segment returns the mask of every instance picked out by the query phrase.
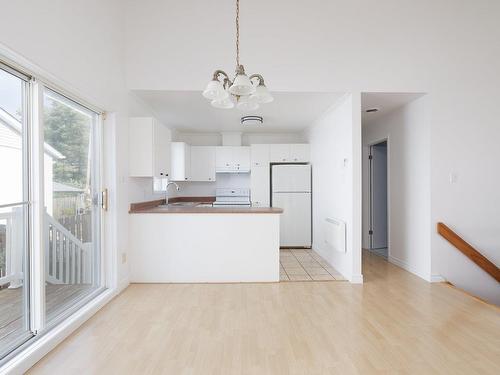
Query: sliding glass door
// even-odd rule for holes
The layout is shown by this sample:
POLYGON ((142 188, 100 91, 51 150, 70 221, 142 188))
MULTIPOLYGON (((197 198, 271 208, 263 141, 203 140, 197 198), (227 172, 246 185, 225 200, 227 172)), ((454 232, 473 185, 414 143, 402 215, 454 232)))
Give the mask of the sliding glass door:
POLYGON ((29 184, 28 171, 29 149, 27 108, 28 98, 28 78, 0 64, 0 222, 0 358, 4 356, 31 337, 29 318, 29 293, 30 281, 28 267, 29 184))
POLYGON ((99 288, 100 254, 99 159, 99 115, 70 99, 45 87, 43 94, 43 129, 46 152, 44 163, 44 185, 45 207, 44 217, 45 237, 45 314, 48 326, 54 322, 72 306, 99 288))
POLYGON ((47 84, 0 62, 0 365, 7 355, 37 335, 42 335, 103 290, 101 254, 101 205, 100 188, 101 115, 84 104, 47 84))

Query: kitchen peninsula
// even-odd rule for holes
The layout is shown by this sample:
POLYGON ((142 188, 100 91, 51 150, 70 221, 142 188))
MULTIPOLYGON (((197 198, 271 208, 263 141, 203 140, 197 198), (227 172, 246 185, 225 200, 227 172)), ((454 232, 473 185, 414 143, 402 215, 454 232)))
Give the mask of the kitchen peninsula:
POLYGON ((173 198, 166 207, 163 200, 132 204, 130 208, 129 258, 131 282, 167 283, 268 282, 279 282, 279 265, 280 215, 283 211, 278 208, 234 207, 212 207, 210 199, 199 199, 173 198))

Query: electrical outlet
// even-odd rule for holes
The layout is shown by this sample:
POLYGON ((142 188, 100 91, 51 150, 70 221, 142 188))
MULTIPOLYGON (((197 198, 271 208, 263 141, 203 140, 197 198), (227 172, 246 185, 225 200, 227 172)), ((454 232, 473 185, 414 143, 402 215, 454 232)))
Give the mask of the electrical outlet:
POLYGON ((122 253, 122 264, 127 262, 127 255, 126 253, 122 253))

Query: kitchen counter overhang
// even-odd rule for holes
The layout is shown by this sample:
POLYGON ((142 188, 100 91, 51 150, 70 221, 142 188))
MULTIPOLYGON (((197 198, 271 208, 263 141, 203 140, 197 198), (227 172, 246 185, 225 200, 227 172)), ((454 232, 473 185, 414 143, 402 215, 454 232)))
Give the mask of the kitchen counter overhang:
MULTIPOLYGON (((233 206, 229 207, 207 207, 202 205, 214 202, 207 199, 201 200, 198 198, 191 198, 194 199, 199 199, 192 202, 197 203, 200 205, 186 206, 173 205, 166 207, 162 207, 166 200, 158 200, 140 203, 132 203, 129 212, 131 214, 151 213, 160 214, 189 214, 200 213, 209 214, 213 213, 218 214, 280 214, 284 212, 281 208, 269 207, 237 207, 233 206)), ((183 197, 182 200, 177 200, 173 198, 169 201, 174 204, 181 202, 190 202, 183 197)))
POLYGON ((165 202, 160 200, 139 206, 131 207, 129 218, 130 272, 131 282, 172 283, 260 282, 279 282, 279 237, 281 209, 273 208, 257 208, 177 206, 162 208, 157 206, 165 202), (172 215, 158 215, 162 213, 172 215))

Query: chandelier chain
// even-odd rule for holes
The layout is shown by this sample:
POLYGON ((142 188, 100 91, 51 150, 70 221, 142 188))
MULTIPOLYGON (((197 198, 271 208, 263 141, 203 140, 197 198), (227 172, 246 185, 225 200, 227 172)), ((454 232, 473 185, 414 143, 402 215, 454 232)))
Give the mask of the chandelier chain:
POLYGON ((236 0, 236 61, 237 67, 238 69, 240 65, 239 52, 239 0, 236 0))

